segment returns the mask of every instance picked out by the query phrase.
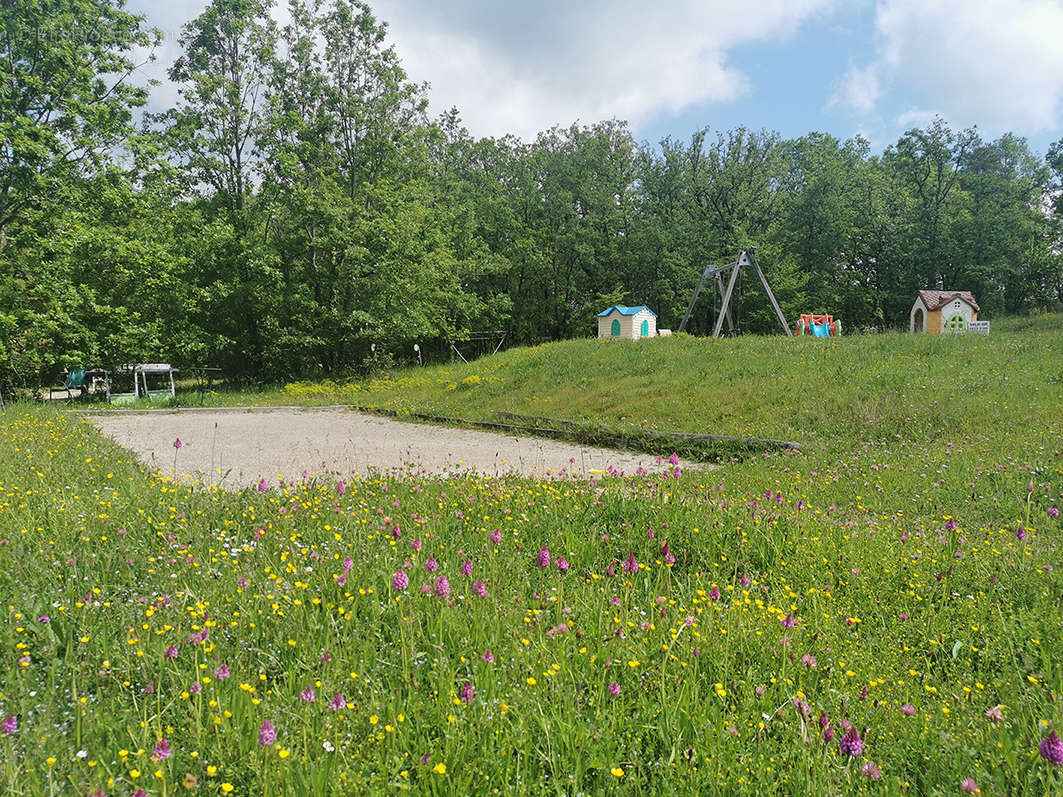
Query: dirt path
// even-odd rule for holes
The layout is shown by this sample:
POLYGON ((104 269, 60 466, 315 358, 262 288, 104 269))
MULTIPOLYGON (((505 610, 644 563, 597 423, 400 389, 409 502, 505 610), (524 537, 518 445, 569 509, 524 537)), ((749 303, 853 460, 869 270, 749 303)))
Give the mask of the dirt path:
MULTIPOLYGON (((167 474, 175 471, 213 484, 241 487, 263 478, 275 483, 279 476, 291 480, 303 474, 365 474, 370 470, 400 469, 437 474, 472 471, 493 475, 513 472, 536 477, 555 477, 571 474, 594 477, 612 469, 633 475, 639 468, 658 472, 669 466, 654 456, 615 451, 543 439, 409 423, 337 409, 263 409, 233 411, 164 411, 91 415, 87 419, 115 442, 134 451, 143 462, 167 474), (178 451, 173 444, 178 437, 183 444, 178 451)), ((692 463, 682 462, 683 468, 694 467, 692 463)))

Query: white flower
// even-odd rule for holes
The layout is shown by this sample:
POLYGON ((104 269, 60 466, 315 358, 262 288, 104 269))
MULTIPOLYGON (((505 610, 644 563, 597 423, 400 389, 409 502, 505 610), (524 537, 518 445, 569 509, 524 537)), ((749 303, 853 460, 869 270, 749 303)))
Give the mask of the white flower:
POLYGON ((88 754, 86 750, 82 749, 76 753, 76 757, 79 759, 84 759, 86 758, 88 754))
POLYGON ((322 747, 328 752, 334 752, 335 748, 333 744, 327 740, 322 743, 322 747))

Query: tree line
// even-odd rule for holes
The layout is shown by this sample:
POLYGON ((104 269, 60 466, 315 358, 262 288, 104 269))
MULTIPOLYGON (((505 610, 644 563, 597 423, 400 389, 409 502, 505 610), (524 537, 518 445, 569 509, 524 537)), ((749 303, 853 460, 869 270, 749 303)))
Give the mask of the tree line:
MULTIPOLYGON (((288 0, 289 23, 280 27, 270 15, 272 0, 215 0, 181 31, 182 54, 168 72, 178 98, 165 113, 143 114, 153 88, 134 85, 135 55, 158 45, 161 34, 117 0, 56 0, 0 7, 0 388, 38 384, 63 366, 154 361, 216 366, 242 378, 265 380, 347 373, 412 358, 416 342, 431 358, 481 330, 505 330, 510 344, 592 335, 596 312, 614 303, 647 304, 658 313, 660 327, 678 326, 702 269, 754 245, 785 313, 831 312, 849 329, 902 326, 917 288, 964 289, 974 293, 987 316, 1020 313, 1062 302, 1063 139, 1041 159, 1015 134, 984 141, 975 129, 953 130, 940 119, 905 134, 877 155, 862 137, 844 141, 820 132, 789 140, 768 131, 698 129, 688 139, 639 144, 620 119, 546 130, 529 143, 514 136, 475 138, 464 129, 456 108, 434 119, 427 113, 428 86, 411 82, 371 7, 356 0, 288 0)), ((744 331, 772 331, 771 309, 751 280, 737 295, 736 314, 744 331)), ((710 288, 695 307, 687 330, 705 334, 715 320, 720 297, 710 288)))

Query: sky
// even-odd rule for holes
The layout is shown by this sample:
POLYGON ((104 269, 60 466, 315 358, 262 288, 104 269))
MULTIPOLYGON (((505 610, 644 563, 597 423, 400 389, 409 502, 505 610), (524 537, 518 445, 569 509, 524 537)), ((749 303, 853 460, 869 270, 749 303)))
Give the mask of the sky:
MULTIPOLYGON (((924 126, 939 115, 954 129, 976 126, 986 140, 1010 131, 1027 139, 1033 152, 1042 156, 1052 142, 1063 139, 1063 0, 477 0, 369 0, 377 18, 388 23, 388 36, 412 81, 430 83, 430 109, 434 114, 457 106, 464 124, 475 137, 515 134, 529 141, 552 125, 589 124, 609 118, 626 119, 636 139, 654 144, 668 136, 684 142, 699 129, 727 130, 739 126, 777 131, 787 138, 818 131, 844 139, 860 134, 879 152, 910 128, 924 126)), ((155 61, 140 68, 139 77, 163 80, 152 94, 152 111, 172 106, 177 90, 165 80, 166 69, 179 54, 180 27, 203 10, 208 0, 128 0, 128 7, 165 34, 155 61)), ((282 24, 286 15, 281 7, 274 14, 282 24)))

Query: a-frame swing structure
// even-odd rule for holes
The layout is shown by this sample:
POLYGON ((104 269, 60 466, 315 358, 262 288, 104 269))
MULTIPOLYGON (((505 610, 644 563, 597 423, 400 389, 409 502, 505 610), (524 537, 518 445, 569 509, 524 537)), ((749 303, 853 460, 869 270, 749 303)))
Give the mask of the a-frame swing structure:
POLYGON ((716 338, 720 337, 724 320, 728 323, 729 333, 735 333, 737 328, 730 308, 730 304, 741 268, 750 267, 754 269, 775 312, 786 335, 792 338, 793 334, 790 329, 765 275, 755 257, 755 249, 741 251, 735 262, 723 266, 709 265, 705 267, 678 330, 683 332, 700 293, 707 279, 714 278, 723 302, 716 319, 712 336, 716 338), (722 274, 729 270, 730 276, 725 288, 722 274))

